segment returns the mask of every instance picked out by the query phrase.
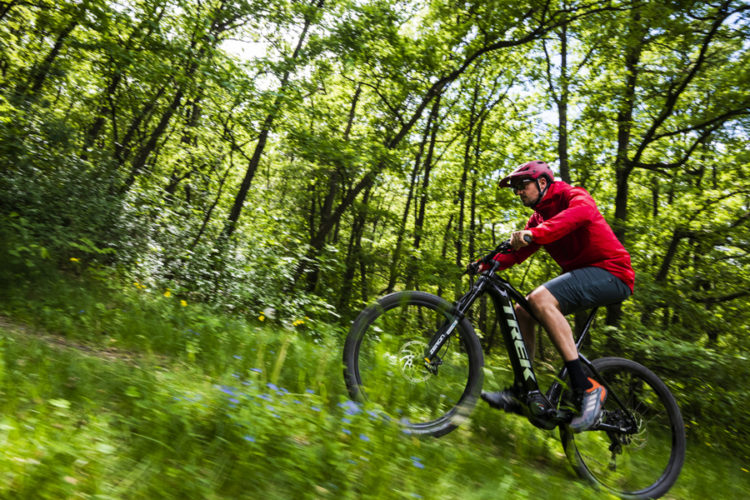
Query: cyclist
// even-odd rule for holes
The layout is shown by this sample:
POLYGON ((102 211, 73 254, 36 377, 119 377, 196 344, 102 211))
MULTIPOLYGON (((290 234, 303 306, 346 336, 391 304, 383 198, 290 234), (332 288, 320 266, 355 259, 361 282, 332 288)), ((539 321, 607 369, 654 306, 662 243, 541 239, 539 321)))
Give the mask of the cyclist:
MULTIPOLYGON (((540 286, 530 293, 527 298, 533 312, 543 325, 563 358, 569 374, 572 388, 580 398, 580 411, 569 424, 576 433, 588 429, 598 420, 606 397, 606 390, 598 383, 585 375, 575 344, 571 327, 564 316, 578 310, 620 302, 632 294, 634 283, 634 273, 628 253, 616 237, 586 190, 555 179, 551 168, 544 161, 531 161, 522 165, 501 180, 498 187, 511 187, 524 205, 534 210, 524 229, 512 233, 510 240, 514 251, 509 254, 498 254, 493 258, 500 263, 498 271, 522 262, 542 246, 561 267, 563 274, 540 286)), ((518 410, 519 404, 512 389, 498 392, 482 393, 482 398, 492 407, 514 412, 518 410)), ((535 334, 535 320, 521 307, 516 305, 516 314, 531 360, 534 356, 535 334)))

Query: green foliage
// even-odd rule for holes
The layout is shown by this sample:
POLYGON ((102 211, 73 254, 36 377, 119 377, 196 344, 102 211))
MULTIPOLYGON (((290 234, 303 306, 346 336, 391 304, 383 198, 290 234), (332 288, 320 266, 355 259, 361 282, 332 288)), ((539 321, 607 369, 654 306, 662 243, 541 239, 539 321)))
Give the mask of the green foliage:
MULTIPOLYGON (((589 190, 630 251, 637 275, 635 296, 625 303, 620 326, 598 327, 592 347, 597 354, 623 353, 646 362, 678 392, 694 442, 720 443, 746 456, 747 417, 736 413, 748 403, 747 378, 750 272, 750 193, 742 182, 748 162, 748 10, 742 2, 561 3, 536 1, 442 2, 327 1, 320 4, 279 0, 226 2, 179 1, 81 1, 5 2, 0 19, 0 307, 7 314, 70 340, 167 357, 225 386, 232 369, 261 392, 269 382, 299 394, 312 387, 323 411, 295 424, 312 445, 304 451, 377 491, 380 486, 364 464, 335 439, 317 441, 338 408, 326 374, 338 356, 319 361, 317 348, 334 350, 352 315, 380 294, 409 286, 453 297, 464 289, 460 276, 466 262, 490 249, 530 216, 511 193, 496 190, 497 179, 517 164, 536 156, 554 163, 566 151, 570 179, 589 190), (232 49, 234 41, 252 50, 239 58, 232 49), (292 380, 287 378, 289 363, 303 363, 292 380), (236 214, 237 224, 229 239, 228 219, 236 214), (264 370, 262 379, 250 379, 252 367, 264 370), (308 348, 311 365, 296 356, 308 348), (275 335, 257 327, 271 324, 275 335)), ((94 449, 77 463, 60 445, 45 456, 55 478, 45 496, 67 496, 66 473, 92 495, 110 464, 126 478, 102 491, 115 496, 158 471, 175 490, 202 497, 226 480, 223 470, 259 478, 274 472, 221 453, 222 441, 253 418, 274 422, 267 414, 206 410, 170 407, 183 429, 189 419, 223 422, 223 434, 208 429, 184 447, 208 445, 208 466, 196 455, 183 463, 200 480, 186 481, 173 451, 135 455, 120 463, 94 449), (70 473, 82 466, 89 483, 70 473), (169 467, 152 467, 168 456, 169 467)), ((269 496, 302 495, 359 496, 354 483, 327 483, 324 469, 312 468, 316 484, 280 470, 269 496)), ((458 452, 452 459, 472 466, 475 498, 490 497, 486 485, 523 496, 513 470, 494 458, 486 463, 510 473, 486 484, 488 468, 458 452)), ((522 290, 530 290, 559 272, 543 252, 507 274, 522 290)), ((59 404, 34 402, 22 417, 61 412, 73 419, 96 412, 74 398, 48 396, 59 404)), ((155 391, 147 377, 116 389, 125 414, 155 391)), ((478 420, 499 448, 509 443, 522 451, 529 435, 507 423, 520 438, 511 442, 480 413, 478 420)), ((96 432, 132 439, 114 412, 103 415, 96 432)), ((492 316, 474 313, 489 352, 498 352, 492 316)), ((533 444, 544 462, 554 459, 549 436, 533 444)), ((29 492, 39 483, 14 469, 15 486, 29 492)), ((379 458, 378 467, 393 474, 410 464, 402 458, 391 463, 379 458)), ((285 441, 273 450, 291 464, 296 446, 285 441)), ((401 478, 393 495, 426 494, 401 478)), ((146 480, 142 496, 164 492, 146 480)), ((176 435, 165 431, 152 439, 168 444, 176 435)), ((85 377, 92 365, 70 361, 85 377)), ((437 461, 444 450, 427 446, 437 461)), ((11 427, 20 435, 19 413, 11 427)))
MULTIPOLYGON (((281 498, 423 498, 426 491, 440 492, 441 498, 494 498, 500 491, 516 498, 570 498, 602 498, 601 493, 578 481, 569 469, 556 433, 539 431, 521 419, 479 406, 468 424, 443 438, 419 440, 406 435, 379 408, 357 405, 347 399, 340 375, 341 337, 321 323, 315 326, 328 341, 315 344, 293 329, 312 327, 306 324, 285 328, 261 326, 205 311, 188 313, 194 306, 181 306, 174 312, 167 304, 175 296, 126 294, 118 300, 150 325, 150 340, 127 339, 127 331, 114 320, 108 336, 73 337, 78 325, 61 336, 3 321, 0 327, 0 437, 3 441, 1 495, 11 494, 17 498, 55 498, 85 495, 144 498, 255 498, 259 495, 281 498), (169 337, 178 317, 188 329, 200 333, 199 349, 184 351, 185 346, 160 344, 159 337, 169 337), (202 341, 207 336, 221 337, 221 341, 202 341), (161 353, 151 348, 159 343, 161 353)), ((717 443, 693 441, 683 474, 669 496, 694 499, 710 492, 721 497, 739 497, 750 488, 750 475, 741 463, 716 454, 717 443)), ((73 284, 79 294, 66 296, 63 281, 58 286, 60 316, 77 325, 75 314, 68 311, 80 295, 99 295, 95 287, 73 284)), ((491 359, 488 384, 502 384, 510 373, 499 368, 503 360, 491 359)), ((29 310, 42 308, 47 296, 22 302, 29 310)), ((15 314, 22 314, 21 303, 16 303, 15 314)))

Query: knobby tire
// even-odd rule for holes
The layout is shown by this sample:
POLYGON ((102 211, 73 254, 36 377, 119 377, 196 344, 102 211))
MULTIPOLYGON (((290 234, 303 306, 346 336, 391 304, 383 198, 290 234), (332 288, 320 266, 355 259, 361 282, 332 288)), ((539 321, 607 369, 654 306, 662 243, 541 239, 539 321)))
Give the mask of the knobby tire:
POLYGON ((483 356, 479 340, 467 318, 462 319, 446 344, 438 353, 440 360, 436 374, 425 366, 423 353, 430 339, 453 318, 453 305, 437 296, 423 292, 396 292, 380 299, 361 313, 355 320, 346 339, 343 356, 345 381, 351 397, 378 406, 380 411, 401 423, 405 432, 420 435, 441 436, 453 430, 468 418, 478 399, 483 381, 483 356))
POLYGON ((616 393, 635 420, 634 432, 621 433, 592 430, 577 434, 572 433, 565 425, 560 427, 562 442, 569 460, 580 476, 600 487, 623 498, 642 499, 657 498, 665 494, 676 481, 684 462, 686 447, 685 429, 681 414, 675 399, 665 384, 651 371, 638 363, 627 359, 610 357, 595 360, 592 364, 611 389, 604 406, 602 421, 609 424, 622 424, 628 421, 627 413, 620 407, 611 393, 616 393))

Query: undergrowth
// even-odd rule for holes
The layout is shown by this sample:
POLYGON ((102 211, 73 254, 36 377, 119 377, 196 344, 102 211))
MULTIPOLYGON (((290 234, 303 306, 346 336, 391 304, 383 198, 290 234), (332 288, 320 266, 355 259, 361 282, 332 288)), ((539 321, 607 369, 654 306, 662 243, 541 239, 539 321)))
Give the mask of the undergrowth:
MULTIPOLYGON (((576 478, 567 463, 555 431, 540 431, 521 419, 479 406, 468 424, 441 439, 418 439, 407 435, 377 409, 348 401, 341 375, 341 347, 345 330, 301 317, 289 323, 275 322, 259 310, 250 317, 229 316, 162 290, 83 277, 46 274, 33 281, 2 284, 0 312, 7 318, 0 328, 0 496, 11 498, 470 498, 603 498, 601 494, 576 478)), ((685 469, 668 498, 737 498, 750 491, 750 474, 746 467, 704 443, 690 443, 685 469)), ((488 384, 499 385, 505 375, 498 360, 488 360, 488 384)))

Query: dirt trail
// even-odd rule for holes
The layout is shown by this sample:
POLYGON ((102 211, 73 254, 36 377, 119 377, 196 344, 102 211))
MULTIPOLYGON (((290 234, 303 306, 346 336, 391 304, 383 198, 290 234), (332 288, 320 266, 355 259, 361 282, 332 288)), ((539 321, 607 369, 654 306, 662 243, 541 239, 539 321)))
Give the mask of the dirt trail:
MULTIPOLYGON (((106 347, 100 345, 73 340, 61 335, 46 332, 15 321, 7 317, 0 315, 0 334, 9 334, 14 337, 21 340, 33 339, 44 343, 56 349, 75 351, 84 356, 89 356, 108 361, 124 362, 130 364, 138 364, 148 357, 144 354, 110 346, 106 347)), ((161 358, 155 355, 148 358, 161 358)))

